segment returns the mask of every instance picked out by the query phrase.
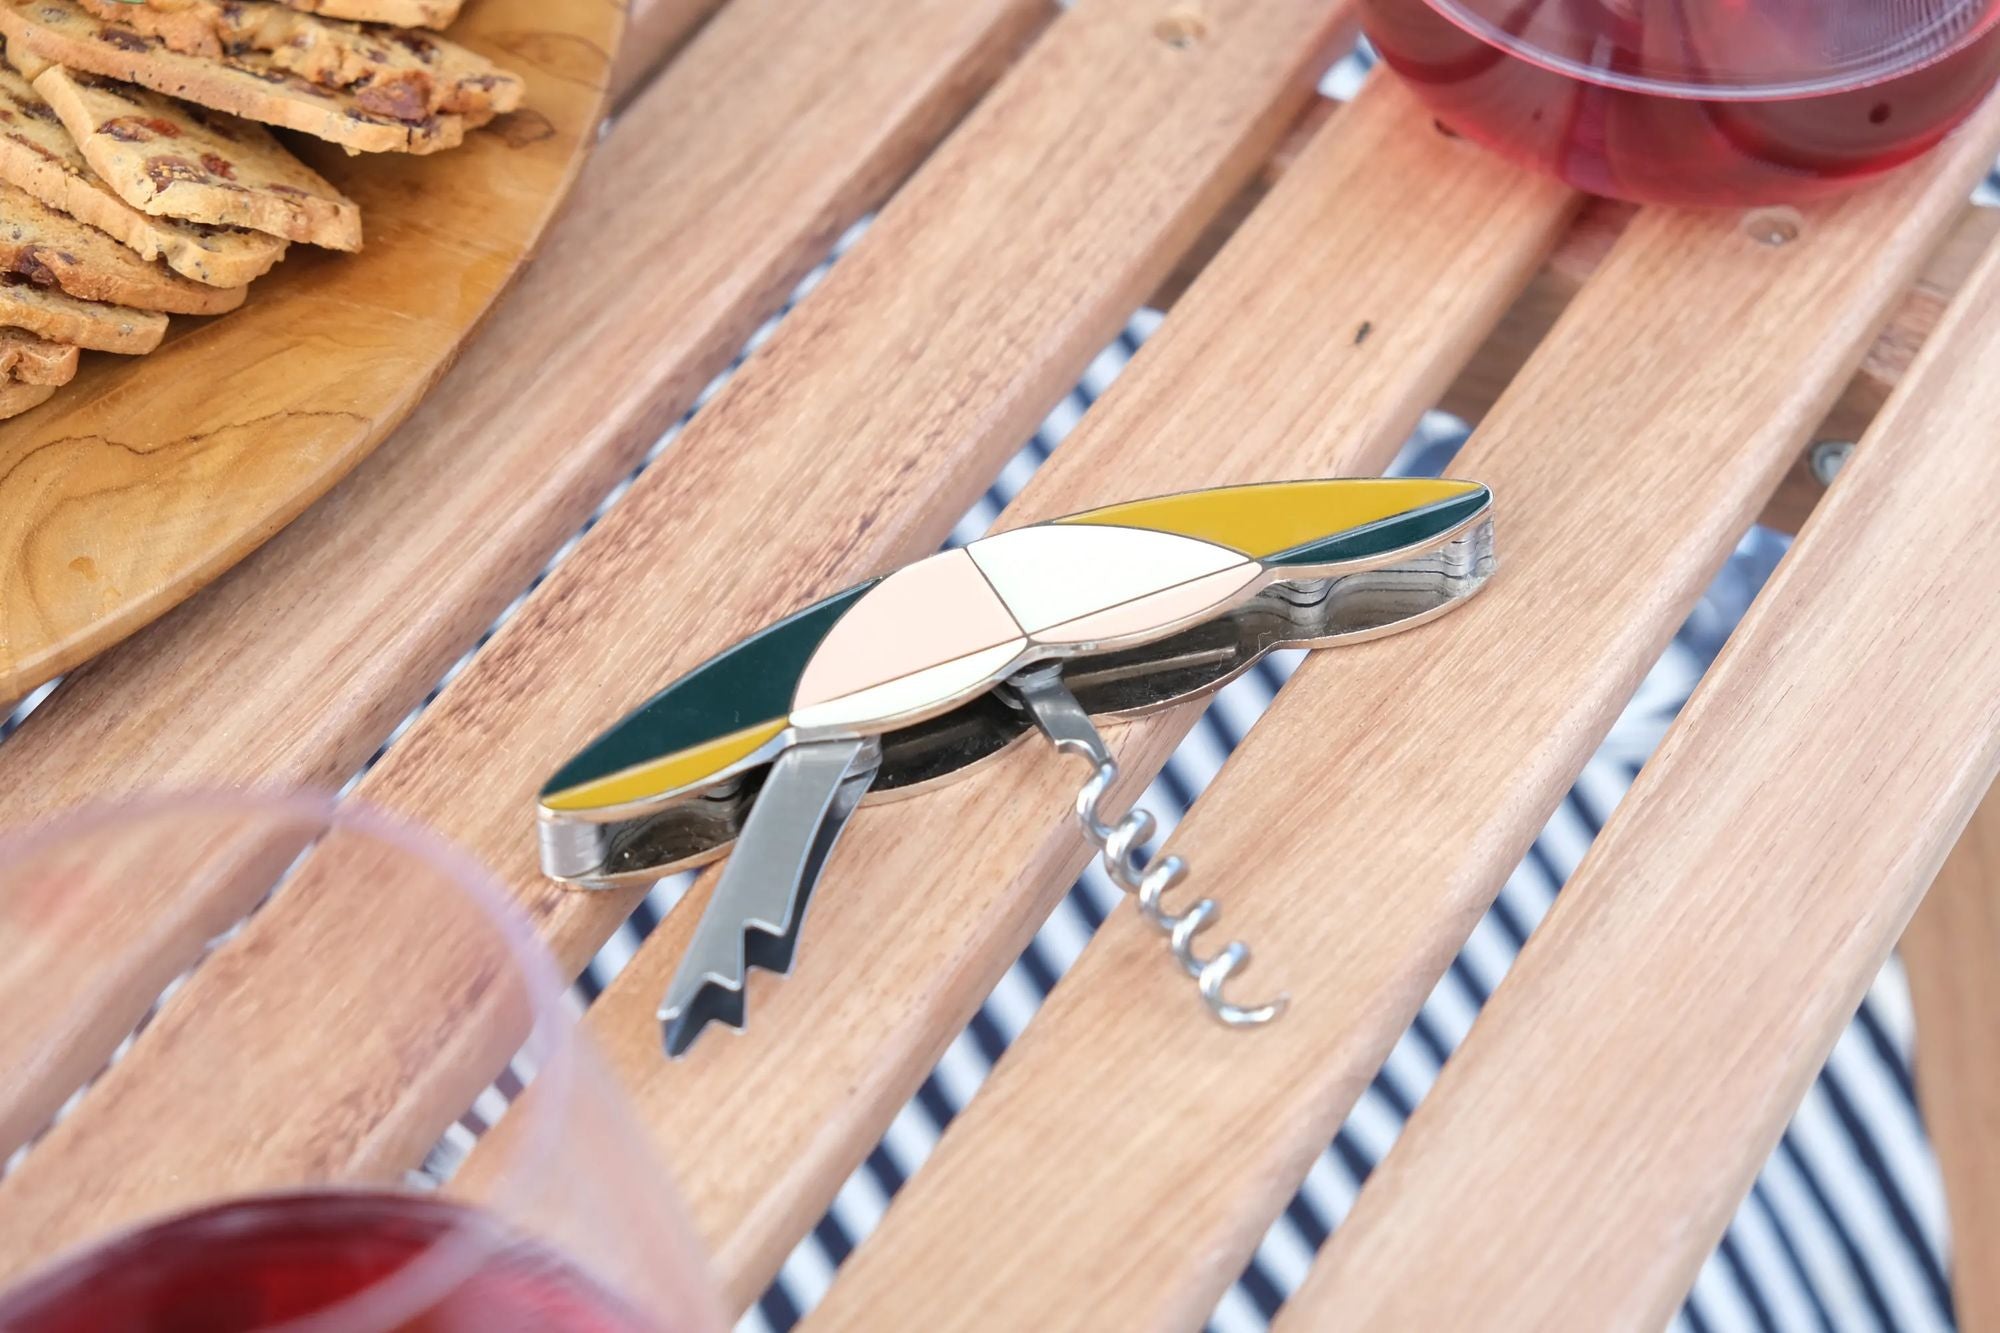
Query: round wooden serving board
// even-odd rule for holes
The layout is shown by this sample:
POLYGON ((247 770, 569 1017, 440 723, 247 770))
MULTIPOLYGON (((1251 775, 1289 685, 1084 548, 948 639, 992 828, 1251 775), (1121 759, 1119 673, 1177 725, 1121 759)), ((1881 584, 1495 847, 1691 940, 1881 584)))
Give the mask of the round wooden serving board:
POLYGON ((431 156, 347 155, 327 145, 293 146, 362 206, 367 248, 347 257, 298 245, 232 315, 206 320, 176 317, 163 348, 141 359, 86 352, 78 379, 41 408, 0 425, 0 703, 17 697, 159 617, 258 547, 344 476, 409 414, 530 254, 595 140, 612 57, 625 20, 621 0, 472 0, 449 35, 523 75, 530 86, 523 109, 468 137, 464 147, 431 156))

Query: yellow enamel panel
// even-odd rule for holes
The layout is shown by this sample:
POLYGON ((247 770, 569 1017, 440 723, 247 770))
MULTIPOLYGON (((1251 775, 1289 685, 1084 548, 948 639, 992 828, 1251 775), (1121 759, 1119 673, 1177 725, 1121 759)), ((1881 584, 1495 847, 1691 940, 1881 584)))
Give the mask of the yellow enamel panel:
POLYGON ((1181 534, 1228 546, 1259 559, 1476 490, 1476 483, 1435 479, 1365 478, 1267 483, 1182 493, 1120 504, 1064 518, 1059 523, 1141 527, 1181 534))
POLYGON ((785 729, 785 719, 780 719, 732 733, 715 740, 545 797, 541 804, 551 811, 576 812, 610 808, 664 794, 702 781, 750 755, 785 729))

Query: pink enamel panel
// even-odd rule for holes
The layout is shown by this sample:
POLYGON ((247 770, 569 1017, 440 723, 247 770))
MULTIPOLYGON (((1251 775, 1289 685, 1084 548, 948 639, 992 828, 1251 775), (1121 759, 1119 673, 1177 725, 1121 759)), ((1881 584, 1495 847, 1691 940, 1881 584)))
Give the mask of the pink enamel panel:
POLYGON ((795 696, 794 710, 806 710, 1020 638, 1022 631, 983 574, 963 549, 933 556, 894 573, 860 599, 835 625, 805 668, 795 696))
POLYGON ((1026 637, 1017 638, 811 707, 795 710, 790 721, 800 729, 849 728, 872 732, 931 716, 989 689, 1005 677, 1028 644, 1026 637))

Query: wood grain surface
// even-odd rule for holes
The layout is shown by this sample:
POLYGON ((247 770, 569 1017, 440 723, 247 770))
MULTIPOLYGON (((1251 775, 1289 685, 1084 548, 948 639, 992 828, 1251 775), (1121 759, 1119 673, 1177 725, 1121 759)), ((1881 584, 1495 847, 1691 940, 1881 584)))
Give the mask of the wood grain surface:
MULTIPOLYGON (((584 177, 546 252, 412 421, 317 508, 190 603, 75 674, 0 751, 0 824, 21 824, 77 804, 143 792, 219 786, 332 788, 350 776, 636 463, 841 231, 901 178, 1000 70, 1043 15, 1038 0, 824 2, 777 43, 769 33, 794 0, 742 0, 624 115, 584 177)), ((62 1023, 10 1025, 0 1039, 0 1124, 39 1126, 75 1086, 78 1068, 95 1068, 214 934, 254 903, 256 887, 217 878, 203 894, 176 893, 157 880, 75 902, 36 950, 0 954, 0 1009, 29 1013, 48 994, 72 996, 62 1023), (86 971, 92 986, 78 994, 69 978, 86 971)))
MULTIPOLYGON (((2000 1049, 2000 789, 1989 790, 1919 906, 1901 942, 1916 1020, 1915 1074, 1924 1121, 1937 1154, 1945 1187, 1954 1259, 1951 1276, 1957 1325, 1967 1333, 2000 1331, 2000 1270, 1986 1258, 2000 1253, 2000 1061, 1995 1058, 2000 1049)), ((1927 730, 1937 724, 1922 716, 1909 725, 1927 730)))
POLYGON ((615 107, 622 107, 653 81, 683 42, 722 6, 724 0, 631 0, 626 35, 612 66, 611 97, 615 107))
MULTIPOLYGON (((1939 246, 1913 289, 1898 306, 1864 359, 1854 379, 1814 434, 1815 440, 1854 442, 1861 437, 1935 329, 1948 304, 2000 232, 2000 207, 1973 205, 1966 208, 1944 243, 1939 246)), ((1796 534, 1828 487, 1811 471, 1808 456, 1802 454, 1767 505, 1759 522, 1780 531, 1796 534)))
MULTIPOLYGON (((1280 1329, 1661 1327, 1670 1319, 2000 764, 2000 592, 1982 571, 2000 473, 1991 424, 2000 410, 2000 248, 1964 292, 1495 994, 1279 1321, 1280 1329)), ((1990 986, 1991 887, 1981 936, 1990 986)), ((1990 1069, 1990 1045, 1967 1055, 1990 1069)))
MULTIPOLYGON (((1439 404, 1442 409, 1475 424, 1486 414, 1605 255, 1633 214, 1631 206, 1602 199, 1591 201, 1551 258, 1439 404)), ((1852 441, 1860 437, 1931 332, 1947 304, 2000 229, 2000 208, 1968 204, 1913 286, 1895 308, 1849 384, 1812 436, 1814 440, 1852 441)), ((1760 516, 1759 522, 1781 531, 1796 532, 1826 488, 1811 472, 1803 452, 1760 516)))
MULTIPOLYGON (((534 855, 533 792, 556 763, 647 692, 740 634, 743 626, 859 575, 930 550, 1198 231, 1268 154, 1346 29, 1340 7, 1325 0, 1244 0, 1212 5, 1209 36, 1187 45, 1162 40, 1150 0, 1088 0, 1065 14, 877 218, 869 231, 373 770, 358 794, 420 819, 462 843, 514 885, 567 966, 578 967, 621 920, 631 897, 565 893, 541 879, 534 855), (724 580, 716 552, 735 554, 724 580)), ((321 857, 174 995, 128 1054, 0 1187, 0 1269, 99 1225, 175 1205, 194 1191, 292 1179, 304 1163, 333 1176, 379 1179, 413 1163, 461 1109, 452 1099, 494 1047, 495 1013, 459 1003, 468 981, 448 954, 399 970, 374 1011, 352 1003, 324 1016, 322 1086, 266 1077, 244 1054, 247 1022, 325 989, 313 976, 363 973, 424 926, 383 913, 352 929, 327 930, 343 868, 321 857), (192 1061, 213 1074, 197 1089, 172 1075, 192 1061), (163 1116, 186 1131, 163 1139, 163 1116)), ((599 368, 562 410, 586 421, 610 379, 599 368)), ((962 0, 925 10, 969 23, 962 0)))
POLYGON ((329 145, 309 145, 307 159, 362 207, 367 250, 347 257, 300 246, 253 290, 246 307, 220 320, 177 319, 162 349, 144 358, 91 356, 72 384, 46 406, 0 426, 0 701, 15 698, 169 610, 262 543, 338 481, 408 415, 531 252, 595 140, 611 58, 624 22, 616 0, 474 0, 452 37, 518 71, 529 81, 525 106, 451 152, 424 159, 384 154, 350 158, 329 145))
MULTIPOLYGON (((1764 245, 1738 215, 1657 213, 1636 218, 1453 464, 1452 473, 1488 482, 1496 495, 1500 574, 1473 603, 1424 630, 1309 658, 1180 825, 1169 846, 1193 865, 1191 887, 1220 899, 1224 937, 1249 940, 1259 956, 1244 985, 1291 992, 1291 1010, 1277 1023, 1246 1035, 1210 1023, 1128 903, 1116 910, 835 1283, 808 1327, 1089 1327, 1092 1312, 1115 1308, 1133 1328, 1199 1328, 1318 1156, 1849 374, 2000 143, 1997 103, 1947 153, 1881 187, 1812 213, 1790 245, 1764 245)), ((928 823, 905 834, 936 883, 958 884, 1036 844, 1011 830, 960 851, 928 823)), ((1188 718, 1186 709, 1121 731, 1121 752, 1153 760, 1188 718)), ((995 777, 986 789, 1002 811, 1038 798, 995 777)), ((1499 1218, 1477 1233, 1512 1252, 1516 1228, 1499 1218)), ((1475 1292, 1441 1267, 1424 1280, 1445 1292, 1475 1292)), ((1386 1319, 1374 1328, 1454 1328, 1461 1322, 1386 1319)), ((1473 1235, 1443 1211, 1429 1220, 1436 1232, 1473 1235)), ((1038 774, 1043 793, 1062 780, 1053 766, 1038 774)), ((1555 1317, 1511 1327, 1570 1327, 1555 1317)))
MULTIPOLYGON (((150 997, 135 1005, 121 951, 192 960, 266 892, 317 833, 290 819, 275 819, 262 828, 223 818, 121 819, 107 810, 78 817, 93 822, 91 836, 55 851, 39 850, 33 857, 14 849, 40 832, 40 826, 10 833, 0 851, 0 1002, 17 1020, 0 1026, 0 1154, 11 1154, 43 1130, 65 1098, 98 1074, 144 1013, 150 997), (108 912, 117 918, 107 957, 98 951, 98 923, 108 912), (151 913, 146 908, 176 896, 189 906, 151 913)), ((152 985, 152 997, 175 975, 170 972, 152 985)))

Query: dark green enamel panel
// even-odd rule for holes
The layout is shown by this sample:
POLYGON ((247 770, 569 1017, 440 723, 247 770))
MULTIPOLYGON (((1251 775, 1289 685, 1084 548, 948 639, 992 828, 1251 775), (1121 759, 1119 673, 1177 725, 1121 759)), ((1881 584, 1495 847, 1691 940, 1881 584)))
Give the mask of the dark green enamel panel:
POLYGON ((879 578, 839 593, 772 625, 698 667, 661 692, 566 764, 543 788, 544 797, 704 744, 745 728, 786 716, 791 711, 795 690, 807 664, 834 625, 858 599, 878 583, 879 578))
POLYGON ((1263 563, 1273 567, 1329 565, 1369 559, 1431 541, 1468 520, 1490 504, 1491 494, 1484 486, 1464 494, 1266 557, 1263 563))

